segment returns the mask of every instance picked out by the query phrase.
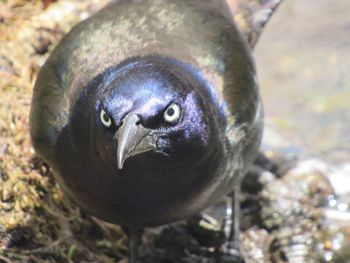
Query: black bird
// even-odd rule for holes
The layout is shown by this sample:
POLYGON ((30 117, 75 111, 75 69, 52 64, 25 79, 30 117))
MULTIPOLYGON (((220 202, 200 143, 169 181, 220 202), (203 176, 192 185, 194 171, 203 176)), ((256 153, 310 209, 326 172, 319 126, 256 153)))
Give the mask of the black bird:
POLYGON ((52 168, 57 179, 65 192, 81 207, 93 215, 126 228, 131 236, 131 262, 136 262, 137 239, 142 228, 160 225, 190 217, 234 190, 238 193, 241 179, 254 158, 259 145, 262 132, 263 117, 253 60, 248 45, 236 28, 229 8, 224 0, 119 0, 112 3, 88 19, 78 24, 60 42, 42 68, 35 84, 30 117, 32 143, 36 151, 52 168))

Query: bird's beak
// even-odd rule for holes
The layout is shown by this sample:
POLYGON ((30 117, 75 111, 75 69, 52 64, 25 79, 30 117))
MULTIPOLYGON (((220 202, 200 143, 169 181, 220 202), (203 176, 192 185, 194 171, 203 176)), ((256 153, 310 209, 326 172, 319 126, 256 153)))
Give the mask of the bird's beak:
POLYGON ((118 169, 122 169, 125 161, 128 157, 136 155, 145 152, 156 149, 156 138, 153 130, 143 127, 139 122, 139 118, 135 113, 130 113, 124 117, 122 126, 118 130, 116 133, 117 145, 117 161, 118 169))

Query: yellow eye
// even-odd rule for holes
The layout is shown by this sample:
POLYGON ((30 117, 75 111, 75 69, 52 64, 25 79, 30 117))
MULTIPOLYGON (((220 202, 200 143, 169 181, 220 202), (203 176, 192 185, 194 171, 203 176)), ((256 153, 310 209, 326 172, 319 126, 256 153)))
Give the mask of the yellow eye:
POLYGON ((102 109, 101 108, 100 115, 100 119, 103 125, 108 128, 109 127, 112 125, 112 121, 111 119, 106 112, 102 109))
POLYGON ((165 121, 170 123, 174 123, 175 122, 179 119, 181 112, 180 106, 178 104, 174 103, 172 103, 166 110, 163 115, 165 121))

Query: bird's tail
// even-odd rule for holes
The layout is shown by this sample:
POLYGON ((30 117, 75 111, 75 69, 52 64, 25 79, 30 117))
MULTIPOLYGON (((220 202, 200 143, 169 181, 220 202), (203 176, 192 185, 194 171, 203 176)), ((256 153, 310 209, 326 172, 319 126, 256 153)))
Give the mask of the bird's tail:
POLYGON ((266 24, 273 14, 278 6, 284 0, 225 0, 227 5, 229 8, 237 26, 248 42, 253 49, 266 24))

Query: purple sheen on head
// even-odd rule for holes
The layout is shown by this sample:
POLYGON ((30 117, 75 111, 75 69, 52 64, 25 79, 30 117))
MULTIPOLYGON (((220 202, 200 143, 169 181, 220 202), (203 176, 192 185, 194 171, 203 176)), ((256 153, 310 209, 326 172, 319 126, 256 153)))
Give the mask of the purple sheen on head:
POLYGON ((189 150, 194 153, 202 152, 207 147, 211 140, 211 132, 215 132, 218 126, 224 126, 226 122, 223 105, 219 105, 216 91, 204 77, 200 70, 189 64, 183 63, 172 58, 160 57, 142 57, 132 59, 128 62, 124 62, 112 69, 107 70, 102 76, 98 89, 98 100, 113 119, 117 129, 125 116, 131 111, 139 116, 141 124, 163 134, 162 139, 170 140, 163 145, 176 147, 181 151, 189 150), (179 103, 181 110, 181 116, 178 122, 168 124, 163 118, 163 113, 172 102, 179 103))
POLYGON ((159 109, 160 109, 159 105, 163 105, 165 106, 167 105, 163 102, 171 101, 172 97, 173 96, 166 96, 165 98, 153 97, 150 98, 147 102, 143 104, 142 108, 139 110, 139 114, 142 116, 148 115, 149 116, 154 116, 158 114, 159 114, 159 109))
POLYGON ((199 138, 201 143, 203 147, 206 147, 208 142, 208 126, 207 122, 208 120, 205 116, 205 114, 200 106, 199 100, 195 98, 195 94, 192 90, 186 97, 183 104, 184 110, 184 119, 179 128, 182 128, 184 131, 184 135, 185 139, 189 140, 194 137, 199 138))
POLYGON ((116 125, 119 126, 122 119, 124 115, 124 112, 128 112, 129 111, 133 108, 134 104, 133 105, 133 100, 124 96, 118 96, 106 101, 105 104, 102 105, 108 113, 112 117, 115 122, 116 125))
POLYGON ((141 120, 146 121, 161 114, 172 101, 182 100, 182 96, 186 94, 185 90, 180 86, 175 83, 173 78, 167 70, 156 64, 146 63, 148 64, 135 64, 136 66, 132 68, 128 67, 128 70, 123 71, 121 76, 118 70, 113 81, 108 81, 108 86, 104 85, 104 92, 102 93, 104 104, 107 105, 109 112, 120 121, 128 112, 132 111, 139 116, 141 120))
POLYGON ((162 166, 164 161, 164 169, 168 169, 169 164, 179 168, 183 164, 189 169, 207 160, 212 153, 216 152, 221 142, 221 138, 217 138, 218 131, 222 129, 224 124, 217 102, 213 97, 207 82, 201 75, 200 71, 190 66, 176 60, 162 57, 152 58, 154 57, 133 58, 139 63, 129 62, 134 66, 129 66, 126 62, 97 76, 88 86, 85 91, 85 95, 80 97, 76 105, 73 118, 80 121, 72 121, 71 131, 74 135, 76 148, 83 152, 87 152, 88 157, 104 166, 106 173, 116 169, 117 139, 115 135, 127 114, 131 112, 137 115, 141 119, 137 125, 141 125, 145 128, 153 130, 157 149, 152 152, 147 152, 130 157, 146 163, 148 168, 162 166), (173 123, 165 122, 163 115, 165 110, 173 102, 178 103, 182 111, 179 120, 173 123), (114 124, 109 130, 103 127, 99 118, 101 106, 113 118, 114 124), (95 107, 88 110, 84 110, 89 103, 94 103, 95 107), (91 120, 97 123, 91 130, 91 120), (119 69, 124 66, 128 69, 119 69))
MULTIPOLYGON (((188 72, 192 74, 196 79, 198 81, 201 83, 201 88, 204 88, 206 93, 208 94, 210 99, 211 103, 213 103, 216 109, 218 109, 218 113, 223 122, 226 123, 226 119, 227 105, 225 102, 218 97, 219 95, 217 90, 213 85, 210 80, 206 79, 204 76, 203 72, 202 72, 192 65, 183 63, 174 59, 169 59, 171 62, 180 67, 184 69, 188 72)), ((222 74, 224 65, 222 65, 219 70, 220 70, 221 74, 222 74)))

